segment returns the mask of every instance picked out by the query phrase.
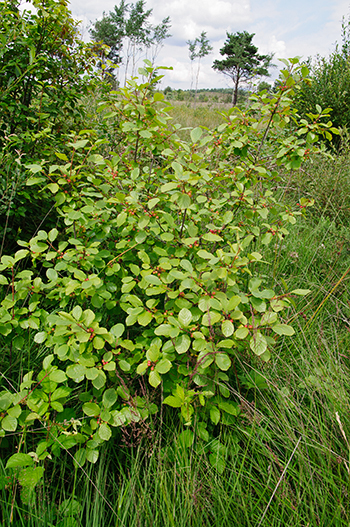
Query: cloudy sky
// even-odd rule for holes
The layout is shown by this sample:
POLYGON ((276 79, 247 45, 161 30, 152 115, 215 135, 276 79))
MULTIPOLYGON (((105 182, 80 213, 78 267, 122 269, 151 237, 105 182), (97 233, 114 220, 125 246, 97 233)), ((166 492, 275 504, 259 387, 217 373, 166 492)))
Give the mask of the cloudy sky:
MULTIPOLYGON (((157 65, 173 66, 173 71, 167 72, 162 87, 169 85, 174 88, 189 88, 191 80, 191 68, 186 41, 198 37, 202 31, 206 31, 214 51, 202 63, 199 80, 199 87, 230 87, 229 79, 213 70, 211 66, 215 58, 221 58, 219 51, 226 39, 226 32, 248 31, 255 34, 253 42, 259 49, 260 53, 274 53, 274 63, 279 64, 277 59, 298 56, 308 57, 318 54, 325 56, 332 52, 336 41, 341 42, 341 24, 343 15, 348 20, 350 12, 350 0, 146 0, 146 9, 153 9, 152 22, 158 23, 169 14, 171 21, 171 31, 172 37, 167 40, 157 59, 157 65)), ((90 22, 102 17, 103 11, 109 12, 120 0, 71 0, 70 8, 74 16, 81 20, 84 37, 88 39, 88 28, 90 22)))

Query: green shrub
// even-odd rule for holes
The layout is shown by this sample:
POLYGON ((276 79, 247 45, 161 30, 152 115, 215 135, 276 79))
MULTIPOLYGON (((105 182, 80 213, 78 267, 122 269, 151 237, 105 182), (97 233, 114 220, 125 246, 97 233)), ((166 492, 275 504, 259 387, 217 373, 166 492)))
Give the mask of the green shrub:
MULTIPOLYGON (((349 90, 350 76, 350 69, 349 65, 350 55, 350 22, 343 19, 342 30, 342 46, 336 45, 335 51, 327 57, 323 57, 317 56, 314 62, 310 59, 305 63, 311 72, 309 83, 304 83, 296 98, 296 107, 299 113, 304 117, 309 113, 315 113, 316 107, 331 108, 330 117, 334 125, 339 128, 344 128, 348 129, 350 124, 350 94, 349 90)), ((339 147, 341 143, 338 137, 335 137, 335 146, 339 147)))
MULTIPOLYGON (((63 135, 69 131, 70 127, 83 126, 84 112, 81 100, 92 86, 94 65, 98 48, 84 43, 78 38, 77 25, 65 3, 52 0, 36 0, 32 2, 37 12, 19 11, 17 2, 0 1, 0 37, 2 44, 0 74, 0 238, 7 251, 11 251, 18 232, 22 232, 21 236, 32 236, 41 223, 50 213, 53 204, 52 199, 46 202, 38 195, 25 185, 28 175, 28 167, 42 159, 54 161, 54 152, 63 135)), ((51 218, 54 225, 58 218, 51 218)))
MULTIPOLYGON (((1 257, 0 282, 7 291, 0 308, 0 331, 2 348, 9 365, 2 375, 12 377, 0 394, 0 424, 2 437, 19 429, 33 438, 7 460, 7 469, 14 471, 23 488, 32 490, 40 479, 49 456, 58 456, 62 449, 73 449, 76 466, 96 462, 102 445, 118 434, 120 427, 146 420, 164 405, 178 409, 190 445, 195 433, 202 442, 215 437, 215 425, 235 423, 241 412, 240 401, 231 394, 226 382, 251 385, 239 368, 238 358, 250 361, 268 361, 278 340, 294 333, 286 315, 296 296, 306 294, 307 290, 274 291, 264 277, 264 255, 271 243, 282 241, 310 200, 301 200, 297 210, 277 202, 271 189, 276 179, 275 164, 297 169, 310 151, 318 151, 317 140, 330 126, 320 124, 324 115, 318 115, 318 124, 304 122, 291 136, 285 126, 291 116, 290 99, 304 72, 295 58, 282 73, 282 89, 274 96, 252 96, 250 109, 244 112, 234 108, 224 115, 226 122, 212 132, 197 127, 191 130, 188 142, 178 138, 179 125, 172 125, 163 96, 152 89, 162 77, 156 76, 149 60, 138 72, 149 80, 141 85, 134 80, 99 104, 106 120, 117 129, 119 142, 109 156, 100 155, 101 141, 91 129, 74 134, 55 153, 56 163, 43 161, 28 168, 33 176, 27 181, 47 199, 53 195, 64 229, 39 230, 29 242, 20 241, 21 250, 1 257), (26 368, 16 381, 11 375, 21 349, 34 349, 41 361, 36 369, 26 368), (36 421, 45 426, 44 432, 34 430, 36 421)), ((209 457, 213 466, 223 472, 225 447, 216 440, 216 448, 209 457)))

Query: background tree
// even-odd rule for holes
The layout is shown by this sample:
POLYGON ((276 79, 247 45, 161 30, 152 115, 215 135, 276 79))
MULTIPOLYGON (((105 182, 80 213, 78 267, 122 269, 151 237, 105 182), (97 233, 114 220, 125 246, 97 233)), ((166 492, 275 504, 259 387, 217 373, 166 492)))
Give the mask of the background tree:
MULTIPOLYGON (((110 61, 114 64, 120 64, 122 60, 122 56, 121 56, 123 44, 123 40, 125 36, 125 26, 126 14, 128 7, 123 0, 122 0, 119 6, 115 6, 113 11, 108 14, 104 12, 101 20, 96 20, 93 27, 89 31, 92 39, 96 42, 101 41, 110 48, 109 53, 104 57, 104 61, 106 64, 106 59, 110 61)), ((107 71, 110 73, 115 69, 107 66, 107 71)))
POLYGON ((193 74, 193 67, 194 61, 196 57, 196 40, 198 39, 196 39, 192 41, 190 40, 186 41, 187 46, 188 44, 189 50, 189 56, 191 63, 191 81, 190 90, 192 90, 193 86, 193 79, 194 81, 193 74))
POLYGON ((125 71, 124 84, 125 84, 131 61, 132 65, 131 74, 134 76, 138 53, 151 49, 152 62, 154 61, 162 46, 165 39, 171 36, 169 32, 170 24, 170 17, 164 18, 161 23, 155 26, 150 23, 150 19, 153 9, 146 9, 145 0, 139 0, 134 4, 127 4, 122 0, 119 6, 115 6, 113 11, 103 14, 102 20, 96 20, 93 26, 90 30, 90 34, 93 40, 97 42, 101 41, 112 49, 106 58, 110 60, 115 64, 119 64, 124 63, 125 71))
POLYGON ((232 104, 236 106, 237 100, 239 83, 250 80, 258 76, 269 76, 268 68, 271 66, 272 55, 262 55, 258 54, 258 48, 251 43, 254 35, 245 31, 232 34, 227 32, 227 39, 224 46, 220 50, 220 54, 227 57, 222 60, 215 60, 212 68, 226 75, 232 79, 234 86, 232 97, 232 104))
POLYGON ((171 23, 169 15, 168 17, 164 18, 161 23, 153 27, 152 26, 150 41, 149 46, 151 53, 151 62, 154 64, 157 57, 160 51, 164 44, 164 40, 171 37, 170 31, 171 23))
POLYGON ((213 48, 210 44, 205 31, 202 31, 200 37, 197 37, 194 41, 188 40, 187 43, 189 47, 189 54, 191 62, 191 90, 193 85, 193 64, 195 59, 198 59, 195 83, 195 100, 196 102, 197 95, 199 75, 200 69, 201 59, 206 56, 211 52, 213 48))
POLYGON ((151 29, 152 29, 149 19, 152 13, 152 9, 145 10, 145 0, 139 0, 134 4, 129 5, 129 16, 125 26, 125 35, 127 38, 127 45, 125 67, 125 71, 124 86, 126 82, 130 60, 132 59, 132 76, 135 76, 136 57, 138 52, 145 48, 148 48, 150 44, 151 29))
POLYGON ((257 87, 257 93, 259 93, 266 90, 267 92, 271 92, 272 88, 270 84, 269 83, 265 81, 260 81, 257 87))

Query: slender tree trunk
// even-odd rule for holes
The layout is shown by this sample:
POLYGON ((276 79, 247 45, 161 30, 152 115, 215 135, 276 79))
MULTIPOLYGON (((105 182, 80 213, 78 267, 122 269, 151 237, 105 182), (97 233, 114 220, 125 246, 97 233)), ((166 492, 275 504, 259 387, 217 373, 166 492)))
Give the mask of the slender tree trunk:
POLYGON ((130 47, 131 45, 130 40, 128 41, 127 54, 126 58, 125 71, 124 86, 126 86, 127 75, 129 63, 130 57, 130 47))
POLYGON ((134 40, 133 45, 132 63, 132 77, 136 76, 135 75, 136 56, 136 44, 134 40))
POLYGON ((238 92, 239 78, 238 75, 235 81, 234 86, 234 87, 232 95, 232 105, 235 106, 236 106, 238 97, 238 92))
POLYGON ((198 63, 196 78, 195 93, 195 100, 194 105, 196 108, 197 92, 198 88, 198 84, 200 68, 200 58, 199 56, 198 63))

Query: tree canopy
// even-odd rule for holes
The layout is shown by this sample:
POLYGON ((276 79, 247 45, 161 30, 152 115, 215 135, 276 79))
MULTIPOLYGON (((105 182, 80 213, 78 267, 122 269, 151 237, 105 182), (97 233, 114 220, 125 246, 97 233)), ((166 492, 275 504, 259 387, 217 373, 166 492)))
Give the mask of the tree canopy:
MULTIPOLYGON (((137 0, 135 4, 127 4, 125 0, 121 0, 120 4, 115 6, 113 11, 110 11, 107 15, 104 11, 102 20, 96 20, 90 30, 90 35, 95 42, 102 41, 105 45, 109 46, 110 50, 106 58, 114 64, 117 65, 124 62, 125 68, 125 79, 126 77, 131 58, 132 60, 132 74, 134 74, 137 53, 145 49, 146 51, 151 50, 151 60, 154 61, 165 39, 171 36, 169 32, 170 24, 170 16, 164 18, 159 25, 152 25, 149 20, 154 10, 145 8, 145 0, 137 0)), ((106 69, 111 72, 114 69, 110 67, 106 69)))
POLYGON ((258 54, 258 48, 251 42, 255 34, 250 34, 246 31, 234 33, 227 33, 227 39, 224 45, 220 50, 220 54, 226 57, 222 60, 215 60, 212 68, 226 75, 232 79, 234 86, 232 100, 233 105, 237 104, 238 88, 241 82, 248 81, 258 76, 269 76, 268 68, 271 66, 272 54, 262 55, 258 54))

